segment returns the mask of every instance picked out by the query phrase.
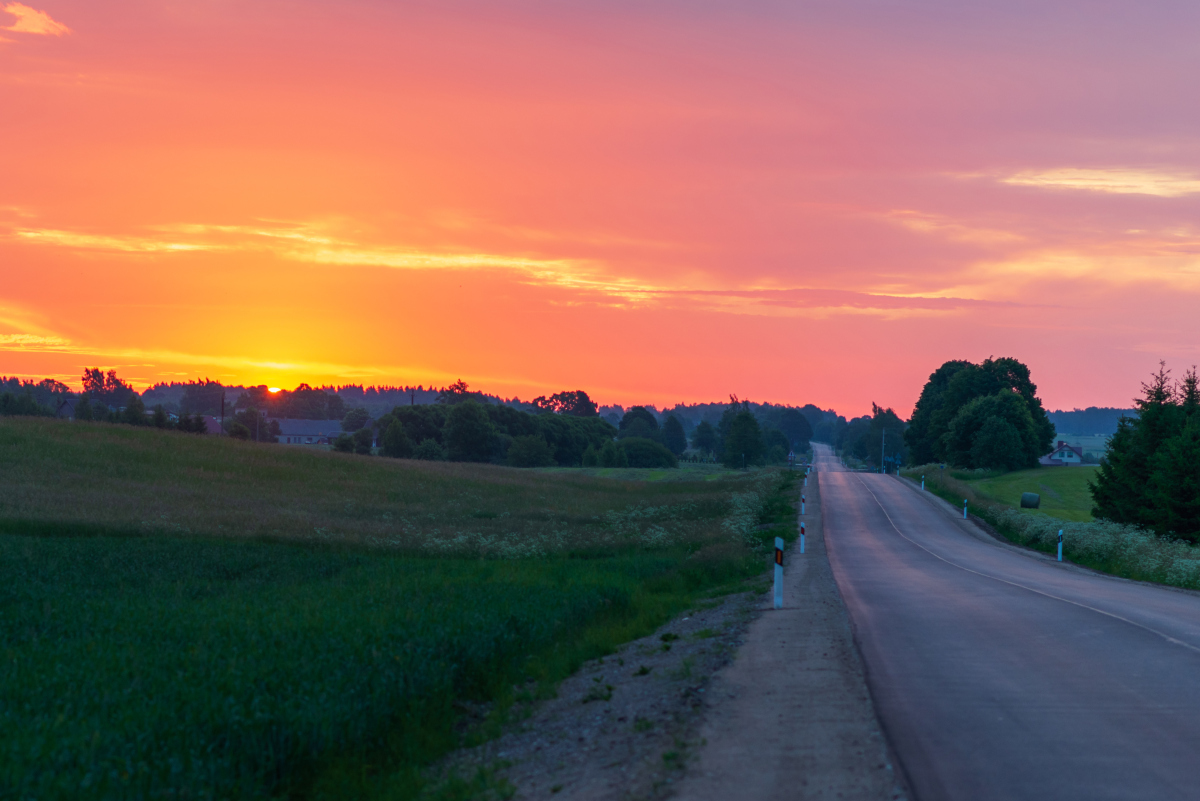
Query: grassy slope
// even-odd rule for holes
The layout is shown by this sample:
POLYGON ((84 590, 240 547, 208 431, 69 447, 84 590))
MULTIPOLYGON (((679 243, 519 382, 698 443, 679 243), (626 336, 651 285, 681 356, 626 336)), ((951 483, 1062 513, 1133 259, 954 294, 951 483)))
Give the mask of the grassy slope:
POLYGON ((536 679, 546 688, 581 663, 655 627, 702 596, 762 571, 763 559, 746 546, 746 498, 759 497, 750 521, 776 524, 753 537, 791 536, 794 515, 774 474, 729 475, 714 481, 625 481, 474 465, 428 464, 294 450, 124 427, 16 419, 0 425, 0 610, 0 786, 17 787, 19 797, 253 797, 284 792, 293 797, 411 798, 420 788, 419 765, 456 744, 454 700, 505 700, 515 682, 536 679), (538 554, 530 559, 477 558, 538 554), (764 482, 778 488, 763 498, 764 482))
POLYGON ((1019 509, 1021 493, 1026 492, 1038 493, 1041 497, 1039 509, 1025 511, 1045 514, 1056 518, 1078 522, 1092 521, 1091 511, 1093 503, 1088 487, 1088 480, 1094 475, 1095 467, 1091 466, 1073 467, 1045 467, 1011 472, 993 478, 971 479, 967 481, 978 493, 1019 509))

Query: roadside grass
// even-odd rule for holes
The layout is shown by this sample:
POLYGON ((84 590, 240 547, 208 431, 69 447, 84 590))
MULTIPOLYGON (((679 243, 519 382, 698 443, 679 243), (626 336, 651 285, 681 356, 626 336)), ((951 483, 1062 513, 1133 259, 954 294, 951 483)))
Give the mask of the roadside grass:
MULTIPOLYGON (((918 482, 924 474, 927 489, 960 509, 964 499, 968 500, 970 512, 1013 542, 1048 553, 1056 553, 1058 531, 1063 530, 1064 559, 1104 572, 1127 578, 1164 584, 1190 589, 1200 589, 1200 547, 1181 541, 1160 538, 1149 531, 1104 520, 1072 520, 1018 508, 980 491, 980 485, 997 477, 971 481, 964 480, 955 475, 970 475, 972 471, 940 471, 937 465, 925 465, 903 470, 905 476, 918 482)), ((1043 468, 1048 472, 1061 473, 1086 471, 1083 467, 1043 468)))
POLYGON ((949 471, 953 477, 963 480, 979 495, 1018 509, 1021 513, 1046 515, 1054 518, 1076 522, 1088 522, 1093 520, 1091 512, 1093 503, 1087 482, 1096 474, 1094 465, 1067 467, 1044 467, 998 474, 983 474, 984 477, 975 477, 973 471, 949 471), (1040 506, 1037 510, 1020 508, 1020 497, 1023 492, 1033 492, 1040 495, 1040 506))
POLYGON ((744 589, 766 567, 765 544, 776 535, 794 538, 795 475, 773 469, 700 481, 632 481, 475 465, 407 462, 306 451, 116 426, 10 419, 0 425, 0 637, 0 783, 16 798, 467 798, 486 776, 429 784, 421 768, 451 748, 497 733, 517 695, 551 695, 558 680, 712 596, 744 589))

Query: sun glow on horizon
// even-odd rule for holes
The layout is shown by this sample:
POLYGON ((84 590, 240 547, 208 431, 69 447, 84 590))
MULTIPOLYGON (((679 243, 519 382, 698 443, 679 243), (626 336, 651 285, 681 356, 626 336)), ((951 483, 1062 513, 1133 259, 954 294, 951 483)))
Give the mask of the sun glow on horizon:
POLYGON ((1037 37, 1023 33, 1026 10, 1000 2, 951 7, 948 0, 894 14, 864 0, 812 6, 650 7, 589 1, 559 5, 322 3, 295 0, 293 14, 250 3, 230 26, 223 6, 57 0, 49 10, 1 0, 0 108, 17 109, 0 131, 0 334, 0 374, 79 376, 83 366, 112 365, 139 385, 189 376, 252 386, 467 383, 491 394, 527 397, 580 387, 604 402, 695 402, 737 395, 865 413, 874 401, 907 413, 931 370, 947 359, 1013 355, 1031 366, 1048 407, 1125 406, 1157 359, 1195 361, 1200 295, 1200 159, 1191 144, 1190 77, 1200 66, 1191 19, 1176 9, 1082 18, 1064 3, 1044 7, 1037 37))

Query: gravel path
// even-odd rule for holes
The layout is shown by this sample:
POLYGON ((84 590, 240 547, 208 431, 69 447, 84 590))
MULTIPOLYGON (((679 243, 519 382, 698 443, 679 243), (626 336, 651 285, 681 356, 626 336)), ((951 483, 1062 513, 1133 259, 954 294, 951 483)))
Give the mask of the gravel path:
POLYGON ((506 781, 517 789, 514 799, 645 799, 666 797, 681 776, 694 751, 710 677, 731 662, 752 619, 757 615, 763 596, 759 591, 717 599, 667 624, 651 636, 627 644, 611 656, 591 662, 559 685, 558 697, 534 705, 528 718, 497 739, 453 754, 443 769, 468 777, 479 767, 496 768, 494 780, 506 781))
POLYGON ((724 801, 728 799, 893 799, 905 798, 874 710, 844 604, 835 583, 825 551, 818 474, 814 473, 806 491, 806 554, 793 545, 785 558, 784 609, 767 611, 753 622, 734 663, 711 682, 700 737, 705 742, 676 795, 688 801, 724 801))

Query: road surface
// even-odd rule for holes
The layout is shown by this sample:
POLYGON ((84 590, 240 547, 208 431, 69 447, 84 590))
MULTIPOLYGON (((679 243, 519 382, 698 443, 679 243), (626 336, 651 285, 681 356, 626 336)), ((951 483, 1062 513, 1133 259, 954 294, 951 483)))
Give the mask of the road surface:
POLYGON ((826 446, 815 446, 823 500, 825 537, 833 572, 851 616, 877 712, 915 797, 921 801, 945 799, 1198 799, 1200 789, 1200 595, 1124 581, 1042 559, 989 539, 947 505, 892 476, 843 472, 826 446))

